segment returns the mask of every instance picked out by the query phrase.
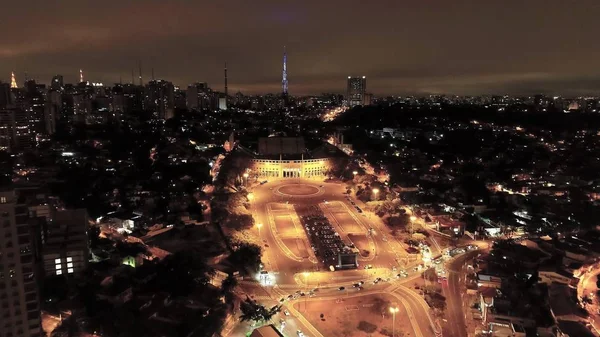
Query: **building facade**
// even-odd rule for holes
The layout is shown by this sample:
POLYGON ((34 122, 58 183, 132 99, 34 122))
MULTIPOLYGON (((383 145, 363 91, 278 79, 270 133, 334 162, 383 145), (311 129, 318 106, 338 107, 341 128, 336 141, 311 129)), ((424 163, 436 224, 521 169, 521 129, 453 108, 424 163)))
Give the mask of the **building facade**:
POLYGON ((362 105, 366 105, 366 77, 364 76, 360 77, 356 77, 348 76, 347 85, 347 96, 346 98, 348 106, 351 107, 362 105))
POLYGON ((38 285, 35 270, 35 262, 33 246, 33 232, 29 222, 27 206, 18 202, 16 191, 0 191, 0 336, 6 337, 29 336, 42 336, 38 292, 38 285))
POLYGON ((331 159, 327 158, 315 159, 305 159, 301 158, 296 160, 286 159, 265 159, 255 158, 251 160, 251 172, 259 178, 321 178, 325 177, 331 166, 331 159))
POLYGON ((85 209, 77 209, 75 210, 65 210, 57 211, 52 220, 47 225, 43 233, 43 240, 42 257, 45 276, 60 275, 64 275, 68 277, 76 276, 86 269, 88 258, 88 239, 87 235, 88 217, 85 209))

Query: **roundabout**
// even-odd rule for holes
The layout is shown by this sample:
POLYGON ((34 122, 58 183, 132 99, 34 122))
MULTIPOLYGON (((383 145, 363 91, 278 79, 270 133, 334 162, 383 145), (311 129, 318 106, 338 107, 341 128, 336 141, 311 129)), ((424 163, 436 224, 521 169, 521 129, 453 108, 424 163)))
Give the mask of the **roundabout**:
POLYGON ((324 193, 322 189, 318 187, 313 185, 303 184, 285 184, 287 185, 282 185, 278 187, 274 190, 274 193, 280 196, 291 197, 313 197, 321 195, 324 193))

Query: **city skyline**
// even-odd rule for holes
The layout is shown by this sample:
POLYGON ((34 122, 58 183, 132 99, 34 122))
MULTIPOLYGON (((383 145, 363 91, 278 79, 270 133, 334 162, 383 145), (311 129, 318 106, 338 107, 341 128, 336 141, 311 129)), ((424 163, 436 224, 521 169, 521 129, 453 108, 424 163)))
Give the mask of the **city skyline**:
POLYGON ((136 72, 140 59, 147 78, 153 68, 157 78, 163 78, 183 87, 198 81, 207 82, 214 88, 222 88, 221 64, 228 61, 230 93, 239 91, 249 94, 281 92, 281 49, 285 44, 289 56, 289 91, 291 95, 316 94, 322 92, 345 92, 345 78, 351 74, 365 75, 369 80, 370 91, 379 96, 397 94, 448 94, 467 95, 490 94, 529 94, 594 95, 600 92, 599 48, 594 42, 594 19, 600 12, 600 7, 596 2, 529 1, 525 3, 500 3, 440 2, 435 7, 389 1, 380 2, 385 11, 358 1, 346 1, 343 6, 331 3, 305 2, 298 4, 264 1, 257 3, 231 2, 226 5, 152 2, 122 4, 115 2, 89 4, 67 1, 58 7, 40 2, 34 7, 17 3, 7 4, 6 27, 23 27, 8 33, 0 49, 0 80, 10 83, 10 74, 13 70, 20 85, 25 75, 47 84, 54 74, 63 74, 66 82, 75 83, 79 69, 83 69, 87 80, 109 84, 129 81, 131 70, 136 72), (45 15, 52 10, 57 16, 45 15), (25 21, 36 25, 21 25, 25 21))

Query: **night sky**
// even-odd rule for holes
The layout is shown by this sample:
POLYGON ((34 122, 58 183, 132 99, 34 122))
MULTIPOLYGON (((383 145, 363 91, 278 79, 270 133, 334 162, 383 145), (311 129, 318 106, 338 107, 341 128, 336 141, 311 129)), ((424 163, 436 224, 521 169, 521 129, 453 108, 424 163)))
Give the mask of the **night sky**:
POLYGON ((16 1, 2 1, 0 52, 0 81, 10 81, 10 72, 14 70, 21 84, 26 75, 47 84, 54 73, 62 74, 67 82, 76 82, 81 67, 87 80, 106 83, 131 82, 131 68, 137 69, 137 59, 142 61, 144 80, 150 79, 152 66, 156 77, 173 81, 176 85, 185 86, 195 81, 205 81, 216 90, 223 90, 223 62, 228 61, 230 94, 239 90, 248 94, 280 91, 282 47, 287 45, 290 94, 295 95, 326 92, 344 92, 347 75, 367 75, 368 90, 376 95, 444 93, 451 94, 527 94, 541 92, 549 94, 600 94, 600 0, 594 0, 423 0, 419 1, 383 0, 232 0, 222 1, 194 0, 16 1))

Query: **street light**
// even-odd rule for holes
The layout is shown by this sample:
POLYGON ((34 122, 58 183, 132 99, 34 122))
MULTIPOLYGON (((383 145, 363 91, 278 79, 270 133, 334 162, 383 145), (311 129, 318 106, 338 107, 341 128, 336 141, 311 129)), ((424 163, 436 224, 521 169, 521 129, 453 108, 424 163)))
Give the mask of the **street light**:
POLYGON ((247 186, 248 179, 249 175, 246 171, 243 175, 243 176, 245 179, 245 186, 247 186))
POLYGON ((416 221, 417 217, 413 215, 409 217, 411 225, 410 228, 410 233, 412 237, 414 230, 414 222, 416 221))
POLYGON ((389 310, 391 314, 392 312, 393 320, 393 326, 392 337, 395 337, 395 316, 399 309, 398 307, 390 307, 389 310))
MULTIPOLYGON (((305 277, 306 286, 307 288, 306 292, 308 293, 309 291, 309 279, 310 273, 308 272, 303 272, 303 276, 305 277)), ((309 294, 305 294, 304 298, 305 298, 304 305, 304 309, 306 312, 306 297, 308 297, 308 295, 309 294)))
POLYGON ((359 173, 356 171, 354 171, 352 172, 353 176, 355 176, 359 173))
POLYGON ((254 195, 253 193, 249 193, 247 196, 248 200, 251 201, 254 199, 254 195))
POLYGON ((258 230, 259 240, 260 238, 261 227, 264 225, 261 223, 257 223, 256 225, 258 229, 258 230))
POLYGON ((373 188, 372 191, 373 194, 375 199, 377 199, 378 193, 379 193, 379 189, 377 188, 373 188))

